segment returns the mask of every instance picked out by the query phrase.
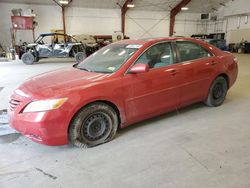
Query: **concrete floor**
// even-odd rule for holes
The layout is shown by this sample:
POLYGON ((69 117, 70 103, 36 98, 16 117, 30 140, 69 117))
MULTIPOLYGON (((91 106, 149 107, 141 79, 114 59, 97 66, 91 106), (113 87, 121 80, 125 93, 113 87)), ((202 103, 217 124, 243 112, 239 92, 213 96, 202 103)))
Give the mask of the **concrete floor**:
MULTIPOLYGON (((51 147, 38 144, 16 134, 9 138, 4 138, 5 142, 0 142, 0 188, 19 187, 47 187, 66 187, 109 188, 126 187, 147 188, 158 187, 167 188, 246 188, 250 188, 250 61, 250 55, 238 55, 240 72, 237 83, 230 90, 224 104, 216 108, 210 108, 200 104, 196 104, 183 109, 178 113, 174 112, 142 122, 119 131, 117 137, 111 142, 91 149, 83 150, 69 146, 51 147)), ((26 66, 19 62, 11 63, 0 62, 0 87, 4 87, 0 94, 0 108, 7 108, 7 100, 11 90, 28 77, 44 71, 73 65, 69 62, 59 63, 55 62, 26 66)))

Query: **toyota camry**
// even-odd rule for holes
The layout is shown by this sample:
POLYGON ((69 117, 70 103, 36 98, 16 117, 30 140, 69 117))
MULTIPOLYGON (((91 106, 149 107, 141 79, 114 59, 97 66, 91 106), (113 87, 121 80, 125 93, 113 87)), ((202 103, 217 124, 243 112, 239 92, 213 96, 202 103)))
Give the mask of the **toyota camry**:
POLYGON ((158 39, 125 40, 106 46, 79 63, 70 68, 65 68, 38 75, 29 79, 12 92, 10 99, 9 113, 10 117, 10 125, 19 132, 36 142, 48 145, 62 145, 70 143, 79 147, 92 147, 110 141, 115 135, 118 129, 155 116, 198 102, 203 102, 209 106, 215 107, 222 104, 230 87, 235 83, 238 71, 237 60, 231 53, 223 51, 203 41, 189 38, 156 38, 158 39))

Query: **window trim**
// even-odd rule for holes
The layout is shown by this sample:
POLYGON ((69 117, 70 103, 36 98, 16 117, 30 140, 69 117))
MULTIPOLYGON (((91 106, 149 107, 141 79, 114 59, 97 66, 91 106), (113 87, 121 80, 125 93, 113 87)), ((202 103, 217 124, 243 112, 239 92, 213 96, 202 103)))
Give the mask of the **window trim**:
MULTIPOLYGON (((173 64, 170 64, 172 65, 176 64, 178 61, 178 56, 175 45, 173 43, 176 41, 172 41, 168 40, 170 41, 162 41, 155 43, 151 45, 145 49, 143 51, 134 61, 125 72, 124 75, 129 74, 130 74, 129 71, 130 70, 132 66, 134 66, 138 59, 150 48, 159 44, 166 43, 170 43, 171 48, 173 55, 173 64)), ((162 68, 167 66, 162 66, 164 67, 157 67, 149 69, 150 70, 148 71, 153 70, 157 69, 162 68)), ((168 65, 169 66, 168 64, 167 67, 168 65)))
POLYGON ((177 56, 178 61, 177 59, 176 64, 188 62, 190 62, 206 58, 214 57, 215 55, 209 50, 204 47, 198 43, 192 42, 194 41, 186 40, 175 40, 174 43, 177 56), (185 61, 181 61, 181 58, 179 50, 177 46, 177 42, 188 42, 194 44, 198 46, 209 53, 211 56, 209 57, 203 57, 195 59, 185 61))

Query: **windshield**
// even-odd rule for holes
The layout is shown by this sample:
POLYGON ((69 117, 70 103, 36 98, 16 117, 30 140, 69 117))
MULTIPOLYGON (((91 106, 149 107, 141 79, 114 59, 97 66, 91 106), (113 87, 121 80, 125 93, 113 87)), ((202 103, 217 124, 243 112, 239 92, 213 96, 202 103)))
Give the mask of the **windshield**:
POLYGON ((111 73, 115 72, 133 55, 142 45, 121 44, 111 44, 99 50, 87 58, 82 62, 75 67, 86 71, 94 72, 111 73))

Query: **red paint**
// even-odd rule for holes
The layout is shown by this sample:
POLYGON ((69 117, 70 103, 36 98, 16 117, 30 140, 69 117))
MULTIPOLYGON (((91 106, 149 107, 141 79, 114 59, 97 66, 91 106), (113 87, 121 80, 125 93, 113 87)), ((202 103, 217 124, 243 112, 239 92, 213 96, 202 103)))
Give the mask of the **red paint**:
POLYGON ((200 40, 185 38, 160 38, 151 40, 127 40, 121 41, 118 43, 133 44, 141 44, 142 46, 118 71, 112 74, 107 74, 88 72, 72 68, 61 69, 36 76, 22 84, 18 89, 25 93, 27 96, 23 97, 15 93, 11 96, 11 99, 20 102, 13 111, 10 111, 10 125, 18 131, 35 141, 43 144, 52 145, 62 145, 68 143, 68 127, 73 116, 83 107, 91 102, 100 101, 107 101, 114 104, 119 109, 121 121, 120 127, 125 127, 134 123, 196 102, 203 101, 207 98, 209 88, 214 79, 221 74, 228 75, 229 87, 233 85, 236 79, 238 70, 237 65, 232 54, 224 52, 200 40), (148 70, 146 66, 138 64, 133 66, 134 61, 149 47, 159 42, 176 40, 186 40, 195 42, 202 46, 215 55, 214 56, 191 61, 174 64, 158 68, 148 70), (65 97, 69 98, 60 108, 44 112, 22 113, 26 105, 33 101, 48 99, 63 98, 65 97), (137 73, 128 73, 131 68, 137 70, 137 73))
POLYGON ((33 17, 25 16, 11 16, 12 26, 12 28, 22 30, 33 30, 34 28, 33 21, 33 17))

